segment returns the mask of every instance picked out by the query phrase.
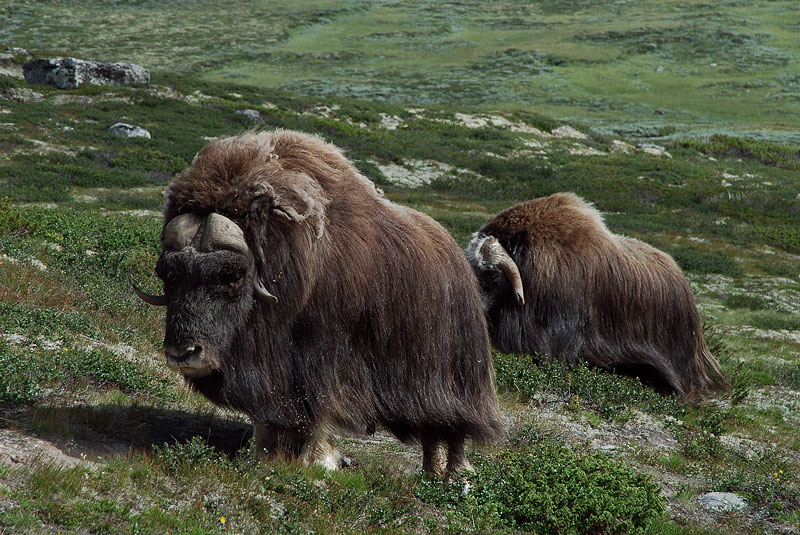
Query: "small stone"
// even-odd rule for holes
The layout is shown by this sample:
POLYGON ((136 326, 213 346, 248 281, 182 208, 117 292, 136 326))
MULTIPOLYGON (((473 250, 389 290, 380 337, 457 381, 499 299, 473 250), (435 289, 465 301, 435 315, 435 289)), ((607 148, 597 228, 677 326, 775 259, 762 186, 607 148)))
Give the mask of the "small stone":
POLYGON ((120 122, 108 127, 107 132, 122 137, 129 138, 136 137, 151 138, 150 132, 141 127, 120 122))
POLYGON ((701 495, 696 498, 697 503, 703 508, 709 511, 719 513, 743 511, 748 508, 747 502, 737 494, 728 492, 710 492, 701 495))

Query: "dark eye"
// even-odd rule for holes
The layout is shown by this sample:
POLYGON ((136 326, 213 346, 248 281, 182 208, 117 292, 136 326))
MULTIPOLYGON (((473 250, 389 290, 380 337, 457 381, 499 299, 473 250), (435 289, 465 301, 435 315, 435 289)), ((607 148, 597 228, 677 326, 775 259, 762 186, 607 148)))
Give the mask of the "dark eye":
POLYGON ((248 270, 244 266, 238 265, 232 265, 229 269, 219 272, 219 282, 232 286, 238 285, 244 278, 248 270))

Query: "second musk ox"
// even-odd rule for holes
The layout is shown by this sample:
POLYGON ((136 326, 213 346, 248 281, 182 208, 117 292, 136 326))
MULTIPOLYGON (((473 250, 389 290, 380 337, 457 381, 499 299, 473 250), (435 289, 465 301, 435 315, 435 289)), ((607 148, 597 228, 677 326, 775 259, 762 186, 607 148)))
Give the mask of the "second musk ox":
POLYGON ((725 389, 726 381, 717 362, 707 348, 693 297, 685 277, 670 256, 638 240, 610 233, 597 210, 574 194, 560 193, 518 204, 499 214, 474 235, 465 253, 479 278, 492 342, 501 351, 538 354, 570 364, 582 359, 601 368, 638 376, 663 391, 676 393, 685 399, 701 397, 708 390, 725 389))
POLYGON ((331 145, 314 136, 288 131, 245 133, 209 143, 167 188, 161 253, 155 271, 164 284, 164 295, 137 294, 151 304, 167 306, 164 349, 169 367, 182 373, 190 385, 215 403, 247 413, 254 423, 256 448, 274 454, 334 468, 348 462, 333 444, 332 435, 337 429, 363 434, 383 425, 401 440, 422 443, 424 468, 435 473, 454 473, 468 466, 464 451, 465 437, 487 442, 501 433, 486 326, 474 275, 454 240, 439 224, 419 212, 391 203, 331 145), (447 465, 441 448, 448 448, 447 465))

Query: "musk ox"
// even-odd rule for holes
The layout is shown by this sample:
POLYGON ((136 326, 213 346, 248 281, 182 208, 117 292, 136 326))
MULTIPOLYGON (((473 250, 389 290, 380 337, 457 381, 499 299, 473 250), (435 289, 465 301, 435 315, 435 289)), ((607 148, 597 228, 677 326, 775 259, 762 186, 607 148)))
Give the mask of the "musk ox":
POLYGON ((388 202, 333 146, 312 135, 287 131, 246 133, 209 143, 166 189, 161 253, 155 269, 164 286, 164 295, 149 295, 136 288, 137 295, 152 305, 166 305, 166 326, 163 346, 169 367, 183 374, 189 385, 217 404, 242 411, 252 419, 257 450, 335 469, 348 461, 332 443, 335 429, 364 434, 382 425, 402 441, 419 441, 423 449, 423 467, 430 472, 451 474, 469 466, 464 453, 465 438, 486 442, 501 433, 487 330, 475 277, 457 244, 438 223, 417 211, 388 202), (448 449, 446 467, 442 446, 448 449))
POLYGON ((726 382, 718 364, 707 348, 693 297, 687 282, 679 268, 670 256, 638 240, 613 234, 606 227, 598 211, 573 193, 559 193, 518 204, 499 214, 474 235, 466 250, 466 255, 478 278, 493 344, 501 351, 538 354, 570 364, 581 358, 598 367, 640 377, 660 390, 676 393, 685 399, 701 397, 706 390, 725 389, 726 382))

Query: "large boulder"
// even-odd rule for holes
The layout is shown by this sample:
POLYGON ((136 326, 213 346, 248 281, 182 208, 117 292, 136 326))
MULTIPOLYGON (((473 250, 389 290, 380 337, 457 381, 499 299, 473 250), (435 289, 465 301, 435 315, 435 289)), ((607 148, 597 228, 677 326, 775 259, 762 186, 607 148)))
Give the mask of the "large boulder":
POLYGON ((120 122, 118 122, 108 128, 106 132, 122 137, 128 138, 137 137, 141 137, 150 139, 151 135, 149 131, 141 127, 120 122))
POLYGON ((23 72, 26 82, 34 84, 46 84, 62 89, 74 89, 85 83, 96 85, 118 85, 141 84, 150 83, 150 75, 149 71, 137 65, 126 63, 94 62, 67 57, 68 58, 46 58, 33 60, 23 65, 23 72))

